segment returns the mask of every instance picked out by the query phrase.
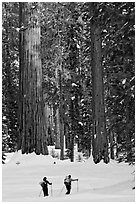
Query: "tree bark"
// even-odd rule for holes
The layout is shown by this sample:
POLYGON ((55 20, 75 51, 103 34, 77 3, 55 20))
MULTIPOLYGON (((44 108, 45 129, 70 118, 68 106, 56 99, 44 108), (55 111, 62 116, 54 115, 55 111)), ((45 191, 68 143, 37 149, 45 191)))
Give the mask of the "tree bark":
POLYGON ((57 108, 56 113, 56 136, 55 141, 56 139, 55 144, 55 149, 60 149, 60 121, 59 108, 57 108))
POLYGON ((20 33, 20 136, 18 148, 22 150, 22 153, 29 153, 34 152, 37 154, 44 154, 44 155, 48 154, 46 132, 45 125, 44 104, 42 88, 42 70, 40 50, 41 46, 40 37, 41 34, 39 18, 39 11, 38 13, 39 5, 37 4, 32 6, 33 3, 20 3, 20 24, 21 28, 20 33))
POLYGON ((63 103, 63 99, 62 86, 62 70, 59 70, 59 91, 60 89, 59 94, 59 99, 60 97, 59 104, 60 122, 60 148, 61 146, 60 159, 63 160, 64 158, 64 122, 63 117, 64 119, 63 103))
POLYGON ((110 158, 113 159, 115 158, 114 151, 114 144, 115 146, 114 141, 114 135, 112 131, 110 133, 110 158))
POLYGON ((74 114, 76 110, 75 109, 74 101, 72 100, 71 99, 70 110, 71 124, 71 128, 70 143, 70 149, 69 147, 70 151, 70 161, 73 162, 74 162, 74 144, 75 134, 75 130, 76 126, 75 128, 76 124, 74 114))
MULTIPOLYGON (((56 118, 55 116, 56 120, 55 126, 56 128, 56 134, 55 143, 55 147, 56 149, 60 149, 60 114, 59 107, 57 107, 56 114, 56 118)), ((56 84, 58 91, 59 89, 59 76, 58 71, 59 73, 59 68, 57 67, 55 71, 56 80, 56 84)))
POLYGON ((64 119, 63 112, 63 99, 62 82, 63 79, 62 76, 63 71, 62 66, 62 51, 63 53, 62 49, 61 40, 62 37, 59 31, 60 31, 59 26, 57 21, 57 25, 58 37, 57 39, 58 43, 58 53, 57 60, 56 64, 57 62, 57 67, 55 72, 56 78, 56 83, 58 91, 59 97, 59 105, 57 111, 57 139, 56 148, 60 148, 61 152, 60 153, 60 159, 63 160, 64 158, 64 121, 63 117, 64 119))
POLYGON ((94 3, 89 3, 89 6, 91 18, 90 26, 91 40, 91 58, 92 76, 92 80, 93 88, 92 86, 93 100, 92 106, 93 114, 93 125, 92 146, 92 152, 93 158, 95 163, 99 163, 102 158, 106 164, 109 160, 108 155, 108 144, 106 132, 106 125, 104 101, 104 97, 103 76, 102 60, 101 45, 101 39, 100 28, 98 24, 98 22, 93 21, 92 17, 93 17, 95 9, 94 3))

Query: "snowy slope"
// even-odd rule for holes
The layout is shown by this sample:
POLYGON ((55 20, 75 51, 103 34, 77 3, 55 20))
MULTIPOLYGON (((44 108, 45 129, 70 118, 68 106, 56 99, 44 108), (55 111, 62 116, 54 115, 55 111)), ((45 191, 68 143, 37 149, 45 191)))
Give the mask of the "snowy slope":
POLYGON ((46 156, 40 155, 38 156, 33 153, 27 155, 23 155, 19 152, 9 156, 10 158, 6 164, 2 166, 2 201, 5 202, 71 202, 135 202, 135 191, 131 189, 134 185, 134 175, 131 173, 134 171, 134 167, 127 165, 129 164, 122 163, 118 164, 117 162, 111 161, 108 165, 101 162, 98 164, 94 164, 91 157, 85 162, 78 162, 72 163, 68 160, 62 161, 52 158, 50 155, 46 156), (45 175, 47 176, 49 181, 53 183, 52 187, 49 185, 49 196, 44 198, 42 192, 39 198, 39 196, 41 189, 39 183, 45 175), (69 174, 71 174, 73 178, 77 178, 80 180, 77 182, 72 182, 72 191, 70 195, 65 195, 65 188, 63 182, 64 177, 69 174), (56 164, 53 163, 56 161, 56 164))

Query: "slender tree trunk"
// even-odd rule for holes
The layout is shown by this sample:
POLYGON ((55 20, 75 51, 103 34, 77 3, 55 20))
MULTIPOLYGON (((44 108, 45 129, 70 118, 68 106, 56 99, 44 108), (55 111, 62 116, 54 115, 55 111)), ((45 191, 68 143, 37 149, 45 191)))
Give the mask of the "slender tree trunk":
POLYGON ((59 93, 60 101, 59 106, 60 124, 60 145, 61 149, 60 158, 62 161, 64 158, 64 125, 63 116, 64 118, 63 113, 64 115, 63 106, 63 100, 62 85, 62 79, 63 81, 62 76, 62 70, 59 70, 59 88, 60 92, 59 93))
POLYGON ((39 14, 38 10, 40 6, 37 4, 32 7, 32 3, 20 3, 20 24, 21 28, 20 35, 20 94, 20 108, 21 106, 20 113, 20 136, 18 148, 22 150, 22 153, 29 153, 34 152, 37 154, 48 154, 46 132, 45 125, 44 104, 42 88, 42 68, 40 54, 40 50, 41 46, 40 42, 40 38, 41 30, 40 32, 39 14))
POLYGON ((129 117, 130 113, 129 115, 129 109, 130 105, 128 103, 126 109, 127 110, 126 113, 126 119, 127 123, 126 127, 127 125, 126 138, 126 145, 127 157, 127 161, 130 162, 132 161, 132 144, 130 132, 130 121, 129 117))
POLYGON ((70 161, 73 162, 74 162, 74 145, 75 131, 75 127, 76 129, 75 124, 74 113, 75 111, 74 106, 75 108, 73 100, 71 100, 70 109, 71 124, 71 129, 70 144, 70 149, 69 147, 70 151, 70 161))
POLYGON ((50 105, 50 122, 51 136, 51 142, 53 146, 54 144, 54 130, 53 132, 54 128, 53 129, 54 125, 53 114, 53 105, 50 105))
MULTIPOLYGON (((22 31, 20 29, 19 35, 19 63, 20 67, 19 72, 19 98, 18 102, 19 116, 18 115, 19 119, 19 134, 20 132, 18 139, 18 150, 21 149, 22 143, 21 145, 22 141, 21 142, 22 138, 22 137, 21 133, 23 129, 23 124, 22 119, 23 121, 23 114, 22 116, 23 110, 23 82, 22 73, 24 72, 23 67, 24 69, 23 62, 23 58, 24 48, 23 43, 24 45, 23 38, 23 32, 20 32, 22 31)), ((19 28, 21 29, 22 25, 24 21, 23 11, 24 7, 24 4, 23 3, 19 3, 19 28)))
POLYGON ((50 140, 48 133, 49 117, 50 113, 49 112, 49 107, 47 103, 45 103, 44 106, 45 120, 46 133, 47 137, 47 145, 49 145, 48 141, 50 140))
POLYGON ((69 135, 69 126, 66 122, 64 125, 64 129, 65 141, 65 146, 67 150, 69 147, 69 142, 70 144, 69 140, 70 142, 69 135))
POLYGON ((59 112, 59 108, 57 108, 56 113, 56 136, 55 140, 56 140, 55 144, 55 148, 58 149, 60 149, 60 119, 59 112))
MULTIPOLYGON (((101 45, 101 41, 100 28, 97 22, 92 21, 91 19, 91 56, 92 76, 92 80, 93 88, 92 86, 93 96, 93 104, 92 102, 93 108, 93 128, 92 147, 92 153, 95 164, 96 163, 100 162, 101 159, 103 159, 105 163, 108 163, 109 159, 108 158, 108 144, 106 132, 105 116, 104 97, 103 79, 102 60, 101 45)), ((91 17, 93 17, 95 6, 94 8, 94 3, 89 3, 89 6, 91 17)))
POLYGON ((61 39, 62 37, 59 31, 60 31, 59 26, 57 27, 58 31, 58 51, 57 62, 56 75, 56 79, 57 87, 59 91, 59 106, 57 110, 57 139, 56 148, 60 148, 61 152, 60 153, 60 159, 63 160, 64 158, 64 123, 63 116, 64 118, 63 113, 63 99, 62 82, 63 80, 62 75, 63 71, 62 66, 62 52, 61 39))
POLYGON ((112 131, 110 133, 110 158, 113 159, 114 159, 115 155, 114 154, 114 135, 112 131))
MULTIPOLYGON (((56 126, 56 136, 55 141, 56 139, 55 143, 55 147, 56 149, 60 149, 60 114, 59 107, 57 107, 56 114, 56 124, 55 122, 56 126)), ((58 71, 59 73, 58 64, 57 67, 55 71, 56 80, 56 84, 58 91, 59 89, 59 75, 58 71)))
POLYGON ((48 145, 54 145, 54 134, 53 129, 54 131, 53 126, 54 126, 53 115, 53 107, 50 103, 50 105, 46 103, 45 104, 45 109, 44 107, 45 111, 45 119, 46 117, 45 121, 46 119, 46 124, 45 124, 47 131, 46 133, 47 137, 48 145))

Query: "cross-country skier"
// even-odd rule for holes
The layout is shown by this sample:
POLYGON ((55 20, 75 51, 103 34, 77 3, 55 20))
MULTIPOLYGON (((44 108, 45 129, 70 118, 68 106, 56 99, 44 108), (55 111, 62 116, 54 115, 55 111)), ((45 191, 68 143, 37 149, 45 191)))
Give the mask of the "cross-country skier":
POLYGON ((65 177, 64 182, 65 185, 67 190, 66 194, 70 194, 71 188, 71 182, 74 181, 78 181, 78 179, 73 179, 72 180, 71 175, 69 175, 65 177))
POLYGON ((42 188, 44 196, 44 197, 47 196, 48 196, 48 184, 51 185, 53 184, 51 183, 47 180, 47 177, 44 177, 43 180, 43 182, 40 182, 40 184, 42 188))

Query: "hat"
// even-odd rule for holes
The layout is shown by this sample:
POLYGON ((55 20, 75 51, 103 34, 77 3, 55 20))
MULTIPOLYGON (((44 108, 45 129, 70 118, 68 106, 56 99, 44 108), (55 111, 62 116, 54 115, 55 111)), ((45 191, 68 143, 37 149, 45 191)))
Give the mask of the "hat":
POLYGON ((47 179, 47 177, 45 177, 44 176, 43 181, 46 181, 47 179))

